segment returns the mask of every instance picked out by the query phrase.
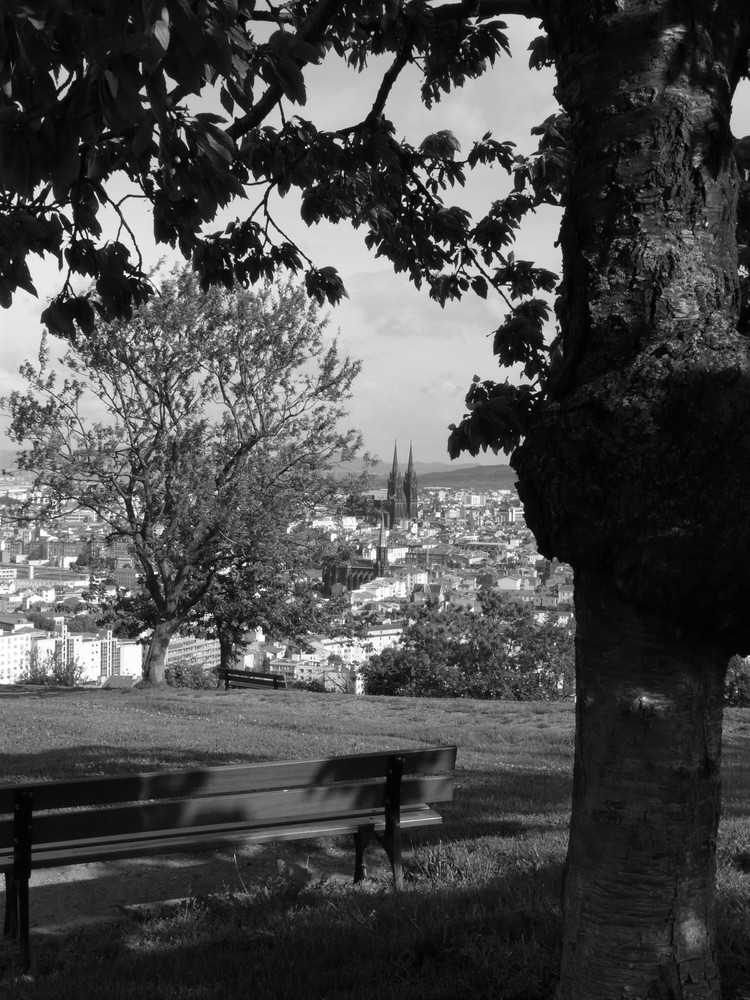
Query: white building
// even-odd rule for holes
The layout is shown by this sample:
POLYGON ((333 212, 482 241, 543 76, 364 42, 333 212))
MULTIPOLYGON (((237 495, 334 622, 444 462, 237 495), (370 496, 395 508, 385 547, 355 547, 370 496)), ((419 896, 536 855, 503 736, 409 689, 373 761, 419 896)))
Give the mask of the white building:
POLYGON ((13 684, 18 682, 23 672, 28 668, 32 649, 39 638, 44 638, 46 633, 33 629, 26 629, 17 631, 0 633, 0 684, 13 684))
POLYGON ((428 583, 429 575, 426 569, 421 569, 412 565, 404 565, 392 567, 392 575, 405 584, 406 594, 411 595, 416 585, 428 583))
POLYGON ((58 616, 55 619, 56 632, 51 635, 46 635, 36 640, 36 647, 39 658, 56 657, 62 667, 76 662, 81 668, 81 682, 86 683, 101 683, 106 677, 121 674, 121 643, 110 630, 94 633, 70 633, 64 617, 58 616))
POLYGON ((198 665, 208 669, 219 666, 221 658, 219 640, 198 638, 193 636, 182 636, 178 635, 171 638, 166 657, 166 663, 178 661, 185 665, 198 665))
POLYGON ((366 630, 364 638, 361 642, 365 656, 381 653, 386 648, 400 643, 404 632, 404 623, 400 622, 375 626, 366 630))
POLYGON ((21 596, 15 593, 2 593, 0 596, 0 614, 11 614, 21 611, 23 604, 21 596))
POLYGON ((140 643, 133 641, 120 641, 119 646, 119 654, 120 658, 119 667, 119 674, 122 675, 141 678, 143 671, 143 653, 144 647, 140 643))

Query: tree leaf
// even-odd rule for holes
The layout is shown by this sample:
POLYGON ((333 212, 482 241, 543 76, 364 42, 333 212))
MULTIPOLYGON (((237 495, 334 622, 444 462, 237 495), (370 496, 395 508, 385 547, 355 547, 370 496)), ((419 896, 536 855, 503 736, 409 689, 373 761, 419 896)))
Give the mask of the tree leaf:
POLYGON ((302 70, 292 58, 282 53, 272 60, 270 64, 273 72, 288 100, 304 106, 307 100, 306 87, 302 70))
POLYGON ((168 8, 164 7, 162 11, 162 15, 160 19, 155 22, 152 27, 153 36, 158 42, 163 52, 167 52, 169 45, 171 33, 168 8))

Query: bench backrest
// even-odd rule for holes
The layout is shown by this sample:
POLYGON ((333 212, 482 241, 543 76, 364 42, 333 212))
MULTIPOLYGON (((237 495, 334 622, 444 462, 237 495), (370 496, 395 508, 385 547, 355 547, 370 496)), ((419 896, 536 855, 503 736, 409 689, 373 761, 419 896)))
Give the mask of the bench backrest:
POLYGON ((286 688, 286 678, 281 674, 267 673, 243 670, 238 668, 229 668, 219 667, 218 672, 219 681, 235 686, 269 688, 286 688))
POLYGON ((11 862, 13 847, 13 814, 22 799, 33 812, 33 847, 109 837, 120 838, 168 831, 221 826, 264 826, 271 822, 290 823, 303 818, 326 817, 343 811, 383 809, 387 763, 394 757, 402 759, 401 804, 405 807, 451 800, 456 747, 346 755, 316 760, 226 766, 195 770, 118 775, 0 786, 0 870, 11 862))

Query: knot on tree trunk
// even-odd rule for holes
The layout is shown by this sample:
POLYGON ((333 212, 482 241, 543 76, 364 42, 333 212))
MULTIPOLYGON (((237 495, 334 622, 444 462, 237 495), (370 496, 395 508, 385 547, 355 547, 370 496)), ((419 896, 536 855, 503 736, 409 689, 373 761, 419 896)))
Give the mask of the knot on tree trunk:
POLYGON ((729 652, 745 652, 750 646, 750 623, 745 612, 750 603, 750 576, 746 570, 750 548, 750 520, 746 515, 750 486, 750 364, 745 338, 729 334, 689 346, 665 342, 646 351, 626 370, 609 374, 586 385, 549 407, 512 459, 528 521, 543 553, 570 562, 575 568, 600 566, 612 571, 622 595, 630 601, 670 616, 691 630, 710 631, 726 639, 729 652))

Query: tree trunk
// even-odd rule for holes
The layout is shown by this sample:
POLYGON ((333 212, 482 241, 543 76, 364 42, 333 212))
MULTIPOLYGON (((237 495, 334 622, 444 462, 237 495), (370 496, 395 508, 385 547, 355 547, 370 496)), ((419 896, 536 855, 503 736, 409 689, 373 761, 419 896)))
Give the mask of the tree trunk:
POLYGON ((236 668, 239 664, 236 649, 236 645, 232 636, 219 628, 218 633, 218 637, 220 648, 220 664, 221 668, 226 669, 236 668))
POLYGON ((726 654, 722 647, 686 632, 663 616, 639 612, 624 602, 607 574, 583 572, 576 579, 578 672, 576 754, 571 831, 564 894, 565 925, 561 979, 556 1000, 618 1000, 622 997, 656 1000, 719 1000, 720 991, 712 941, 712 910, 719 803, 719 767, 726 654))
POLYGON ((153 631, 144 664, 144 680, 149 684, 157 685, 165 683, 165 661, 170 640, 177 631, 181 623, 180 619, 158 622, 153 631))
POLYGON ((548 379, 548 403, 513 458, 527 519, 543 554, 572 563, 576 576, 578 694, 575 778, 565 896, 564 949, 558 1000, 716 1000, 720 995, 712 941, 711 911, 718 801, 722 685, 729 654, 748 650, 750 521, 743 515, 750 489, 750 363, 747 339, 736 330, 739 305, 736 233, 737 173, 729 124, 733 90, 745 66, 750 33, 748 3, 656 0, 548 0, 545 21, 555 52, 559 98, 571 121, 572 177, 561 235, 564 281, 558 306, 563 354, 548 379))

